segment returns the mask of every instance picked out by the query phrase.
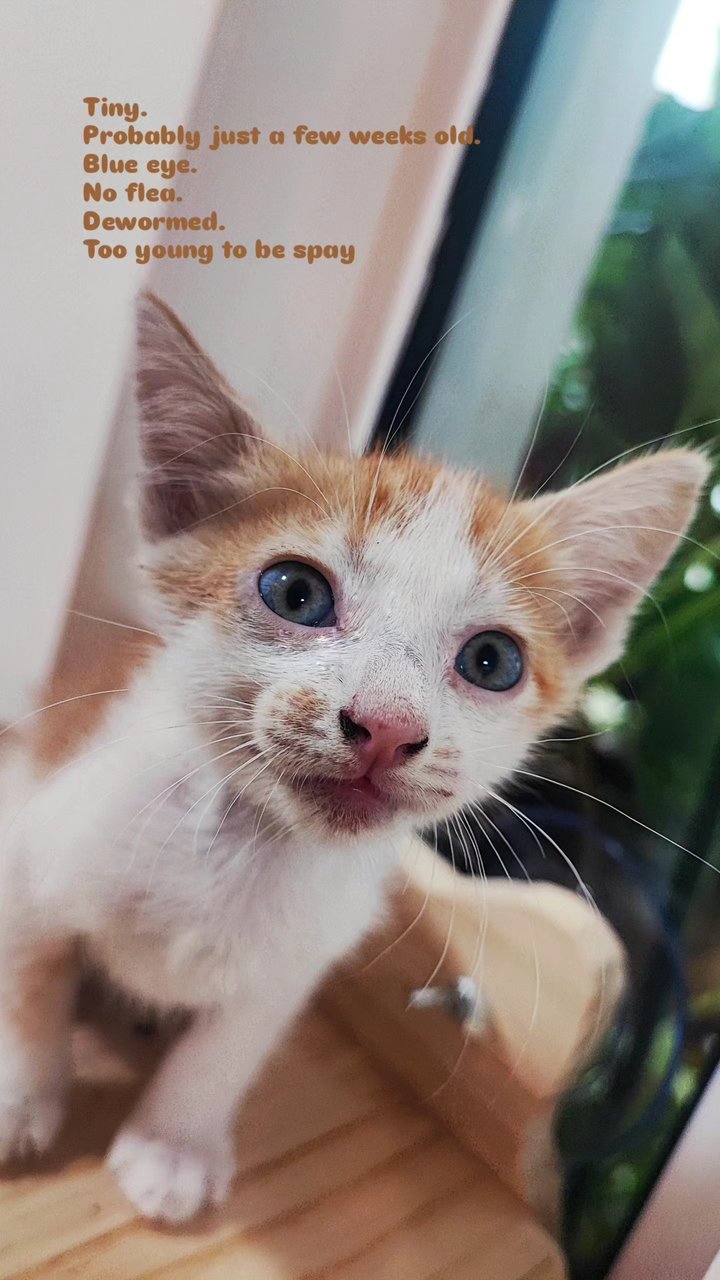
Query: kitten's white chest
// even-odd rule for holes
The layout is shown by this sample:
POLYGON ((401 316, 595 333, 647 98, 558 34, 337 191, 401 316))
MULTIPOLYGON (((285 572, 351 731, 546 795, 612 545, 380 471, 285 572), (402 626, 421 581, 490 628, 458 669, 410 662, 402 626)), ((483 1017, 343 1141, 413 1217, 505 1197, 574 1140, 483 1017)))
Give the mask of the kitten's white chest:
POLYGON ((269 839, 257 830, 257 815, 236 805, 228 812, 228 797, 224 793, 208 804, 203 781, 193 787, 182 783, 164 808, 146 823, 140 840, 131 830, 116 852, 127 869, 117 900, 109 903, 102 928, 90 939, 90 952, 118 982, 145 999, 159 1003, 199 1005, 223 1002, 261 984, 281 982, 289 964, 316 965, 319 972, 363 933, 379 910, 386 865, 366 849, 316 847, 295 835, 292 839, 269 839))
MULTIPOLYGON (((219 784, 229 768, 227 759, 216 761, 191 729, 162 729, 184 719, 172 706, 160 705, 152 713, 141 687, 108 722, 103 740, 38 790, 13 828, 13 846, 26 868, 32 868, 34 899, 45 923, 60 918, 118 983, 151 1003, 192 1006, 221 1003, 247 988, 284 983, 289 968, 307 972, 311 980, 357 941, 379 913, 386 878, 394 863, 388 840, 321 845, 297 829, 282 840, 265 831, 256 809, 247 807, 219 784)), ((10 875, 15 855, 10 850, 3 866, 10 875)))
POLYGON ((263 893, 263 864, 270 852, 261 841, 254 841, 238 820, 222 822, 228 802, 203 804, 203 789, 180 784, 167 804, 146 822, 140 835, 131 828, 117 846, 117 858, 127 869, 115 900, 107 902, 107 914, 102 928, 91 940, 90 951, 117 981, 144 997, 162 1003, 207 1003, 233 995, 254 960, 258 944, 259 906, 263 893))

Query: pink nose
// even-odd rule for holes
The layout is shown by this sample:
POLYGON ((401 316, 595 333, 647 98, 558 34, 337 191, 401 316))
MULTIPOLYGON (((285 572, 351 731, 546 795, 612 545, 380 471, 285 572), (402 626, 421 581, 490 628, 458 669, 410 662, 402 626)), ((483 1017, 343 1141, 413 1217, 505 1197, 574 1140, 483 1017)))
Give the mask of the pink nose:
POLYGON ((345 739, 356 747, 368 769, 375 767, 385 769, 402 764, 423 750, 428 744, 427 727, 418 720, 406 718, 392 718, 363 713, 356 718, 346 709, 340 712, 340 728, 345 739))

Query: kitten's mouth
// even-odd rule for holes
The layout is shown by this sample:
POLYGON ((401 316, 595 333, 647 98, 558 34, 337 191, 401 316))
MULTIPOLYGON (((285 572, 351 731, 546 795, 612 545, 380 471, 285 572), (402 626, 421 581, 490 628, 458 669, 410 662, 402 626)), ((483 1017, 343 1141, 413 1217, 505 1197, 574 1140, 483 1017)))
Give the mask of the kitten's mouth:
MULTIPOLYGON (((403 787, 392 791, 383 789, 369 774, 341 779, 325 775, 316 774, 290 780, 287 784, 290 790, 328 826, 340 834, 352 834, 389 824, 402 815, 418 822, 435 820, 448 812, 448 802, 455 799, 453 791, 437 785, 407 790, 403 787)), ((397 781, 389 779, 392 786, 397 787, 397 781)))
POLYGON ((294 792, 322 813, 323 817, 339 829, 357 829, 389 821, 399 812, 402 806, 400 801, 382 790, 366 775, 355 778, 342 780, 324 776, 314 775, 295 780, 291 785, 294 792))

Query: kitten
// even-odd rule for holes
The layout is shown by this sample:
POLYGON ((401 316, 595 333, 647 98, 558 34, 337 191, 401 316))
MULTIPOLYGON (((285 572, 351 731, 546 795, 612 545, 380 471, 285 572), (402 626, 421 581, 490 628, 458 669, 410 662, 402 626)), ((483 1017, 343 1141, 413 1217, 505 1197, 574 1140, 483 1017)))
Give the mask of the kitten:
POLYGON ((179 321, 160 301, 146 295, 139 310, 138 393, 144 466, 140 489, 146 572, 158 607, 160 640, 134 646, 130 673, 107 672, 99 684, 86 671, 84 687, 121 692, 67 704, 83 726, 37 714, 4 739, 0 871, 0 1157, 46 1148, 61 1121, 69 1070, 68 1029, 80 957, 100 966, 122 988, 153 1006, 186 1008, 194 1015, 112 1146, 109 1160, 126 1195, 142 1214, 176 1223, 224 1197, 233 1174, 232 1133, 235 1109, 272 1049, 326 972, 379 919, 400 836, 487 797, 576 702, 584 681, 620 654, 629 618, 690 520, 708 468, 700 454, 679 450, 643 458, 561 493, 507 504, 483 479, 410 455, 351 459, 308 450, 297 460, 268 440, 179 321))

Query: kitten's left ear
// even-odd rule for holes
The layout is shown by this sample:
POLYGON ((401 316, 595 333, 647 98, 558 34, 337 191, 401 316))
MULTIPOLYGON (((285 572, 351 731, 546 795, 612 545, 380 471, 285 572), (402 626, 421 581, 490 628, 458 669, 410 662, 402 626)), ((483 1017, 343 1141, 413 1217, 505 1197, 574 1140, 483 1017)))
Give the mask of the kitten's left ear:
POLYGON ((137 315, 137 394, 140 416, 140 446, 146 468, 141 478, 143 527, 148 537, 157 538, 177 534, 228 506, 237 497, 241 468, 258 449, 262 429, 240 403, 231 388, 171 309, 150 292, 141 294, 137 315))
POLYGON ((604 669, 621 654, 631 616, 670 557, 693 516, 711 466, 702 454, 691 450, 666 450, 637 460, 558 493, 552 493, 526 504, 532 519, 541 518, 548 567, 523 574, 523 568, 518 571, 517 583, 536 590, 557 605, 557 622, 563 633, 563 649, 579 676, 584 679, 604 669))

